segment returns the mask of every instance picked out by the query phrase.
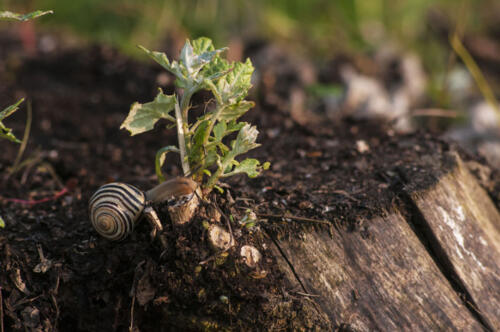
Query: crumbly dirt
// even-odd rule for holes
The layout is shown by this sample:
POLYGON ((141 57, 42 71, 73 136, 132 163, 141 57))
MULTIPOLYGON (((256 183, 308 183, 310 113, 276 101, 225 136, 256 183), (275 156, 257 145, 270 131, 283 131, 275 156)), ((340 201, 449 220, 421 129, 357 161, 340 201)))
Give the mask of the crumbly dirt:
MULTIPOLYGON (((245 118, 259 127, 261 146, 249 155, 272 163, 272 168, 256 179, 239 176, 227 181, 224 194, 214 194, 213 199, 224 213, 219 223, 213 219, 206 206, 189 225, 173 226, 165 212, 160 212, 165 231, 152 241, 149 223, 141 222, 131 237, 115 244, 99 237, 90 225, 87 208, 88 199, 101 184, 121 180, 146 190, 155 184, 153 161, 157 148, 175 143, 175 133, 164 130, 164 122, 151 132, 133 138, 118 129, 133 101, 147 102, 155 96, 159 81, 166 92, 172 91, 174 87, 158 66, 136 62, 106 47, 94 46, 78 49, 62 49, 27 57, 15 36, 5 31, 0 38, 0 82, 0 100, 4 106, 14 101, 15 97, 28 96, 33 110, 33 124, 22 168, 10 176, 9 169, 16 156, 18 145, 3 142, 0 157, 0 213, 7 225, 0 233, 0 318, 6 330, 81 331, 139 330, 143 331, 194 330, 330 330, 343 328, 319 313, 313 300, 296 294, 285 281, 271 253, 274 236, 295 236, 306 227, 315 227, 315 221, 284 219, 283 215, 328 221, 339 227, 353 231, 363 231, 357 221, 369 219, 397 203, 398 189, 408 179, 401 179, 401 174, 411 174, 412 184, 416 189, 428 186, 451 167, 447 154, 459 150, 455 145, 426 133, 397 136, 383 124, 370 122, 325 123, 314 127, 297 124, 279 103, 270 104, 269 100, 287 100, 287 87, 301 85, 292 65, 275 76, 275 90, 258 83, 252 96, 258 104, 245 118), (207 226, 214 223, 226 227, 230 223, 237 245, 226 251, 213 250, 207 240, 207 226), (238 253, 244 244, 254 245, 264 256, 255 269, 248 267, 238 253), (247 228, 239 223, 248 208, 259 216, 256 225, 247 228), (62 190, 69 192, 47 202, 30 205, 16 203, 8 199, 38 200, 52 197, 62 190), (439 160, 431 170, 425 166, 429 157, 439 160)), ((21 137, 27 112, 24 108, 6 121, 21 137)), ((164 173, 174 176, 181 174, 177 160, 168 158, 164 173)), ((489 192, 495 197, 494 184, 489 192)))

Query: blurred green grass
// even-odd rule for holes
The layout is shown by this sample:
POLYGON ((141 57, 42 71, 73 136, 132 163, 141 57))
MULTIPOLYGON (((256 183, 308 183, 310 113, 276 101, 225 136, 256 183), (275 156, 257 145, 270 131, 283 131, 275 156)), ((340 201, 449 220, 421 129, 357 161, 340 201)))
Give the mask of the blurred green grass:
POLYGON ((207 36, 213 39, 218 46, 229 45, 231 40, 266 40, 286 45, 289 50, 303 55, 313 60, 318 59, 322 61, 334 58, 336 54, 371 54, 390 43, 404 50, 417 52, 431 78, 430 93, 435 87, 435 98, 442 105, 446 104, 445 98, 439 96, 443 73, 449 70, 451 49, 447 34, 457 28, 468 33, 482 33, 495 26, 500 31, 498 24, 500 15, 492 15, 492 8, 500 11, 499 0, 407 0, 403 1, 381 0, 218 0, 0 0, 0 8, 24 12, 36 9, 52 9, 56 14, 36 22, 57 30, 66 29, 89 41, 109 44, 134 57, 140 53, 135 46, 141 44, 153 49, 163 49, 167 40, 183 42, 185 38, 207 36), (447 26, 448 31, 443 32, 442 26, 447 26))
MULTIPOLYGON (((138 43, 154 47, 171 34, 183 34, 190 37, 205 35, 224 45, 232 38, 241 36, 270 39, 280 41, 320 56, 338 51, 365 51, 377 46, 378 39, 395 40, 406 47, 418 48, 428 28, 426 21, 430 10, 436 9, 449 13, 452 18, 458 11, 461 1, 453 0, 410 0, 402 1, 380 0, 254 0, 250 1, 238 0, 227 1, 221 0, 76 0, 0 0, 1 7, 22 11, 37 9, 53 9, 56 13, 49 19, 42 20, 44 24, 57 27, 65 27, 89 39, 113 45, 129 52, 135 52, 133 46, 138 43)), ((466 0, 469 8, 467 18, 453 18, 467 20, 465 29, 479 29, 482 25, 481 9, 487 8, 496 0, 466 0)))

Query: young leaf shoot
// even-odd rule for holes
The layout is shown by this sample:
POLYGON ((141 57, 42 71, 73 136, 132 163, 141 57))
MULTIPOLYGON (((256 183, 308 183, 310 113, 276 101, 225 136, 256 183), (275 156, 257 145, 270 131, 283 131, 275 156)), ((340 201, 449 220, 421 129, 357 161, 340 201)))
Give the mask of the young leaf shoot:
POLYGON ((171 95, 165 95, 161 89, 153 101, 145 104, 134 103, 121 127, 127 129, 132 136, 151 130, 159 119, 166 119, 171 127, 176 127, 179 146, 168 146, 158 150, 155 166, 157 175, 160 182, 165 180, 161 170, 167 152, 178 152, 185 177, 190 175, 203 186, 205 193, 210 192, 216 186, 219 179, 243 173, 253 178, 259 175, 261 170, 269 168, 269 163, 262 164, 256 159, 245 159, 238 162, 237 157, 260 145, 256 142, 258 134, 257 128, 245 122, 238 122, 239 118, 253 107, 254 103, 245 99, 251 86, 251 79, 254 68, 249 58, 244 62, 231 62, 222 57, 225 48, 215 49, 211 40, 207 37, 185 42, 178 61, 170 60, 164 53, 151 51, 139 45, 143 51, 164 68, 176 77, 175 86, 181 90, 171 95), (193 95, 202 90, 211 92, 215 101, 214 106, 208 109, 195 120, 190 122, 191 99, 193 95), (230 137, 234 132, 236 137, 230 137))

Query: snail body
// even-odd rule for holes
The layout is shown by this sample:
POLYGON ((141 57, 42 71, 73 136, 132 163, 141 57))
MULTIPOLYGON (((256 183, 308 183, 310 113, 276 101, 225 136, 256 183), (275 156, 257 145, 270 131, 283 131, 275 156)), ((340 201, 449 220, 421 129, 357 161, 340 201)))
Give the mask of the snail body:
POLYGON ((89 210, 91 222, 93 226, 100 235, 110 240, 121 240, 130 234, 143 215, 147 216, 155 229, 163 229, 154 210, 151 206, 154 203, 166 203, 170 212, 172 219, 183 219, 179 223, 188 222, 194 213, 193 206, 198 204, 198 200, 195 193, 199 188, 198 184, 189 178, 178 177, 162 183, 148 191, 144 192, 137 188, 131 185, 123 183, 109 183, 99 188, 89 201, 89 210), (189 214, 183 213, 186 208, 191 212, 189 214), (180 217, 178 212, 180 210, 180 217))
POLYGON ((182 177, 179 177, 166 181, 158 185, 145 193, 147 200, 153 202, 153 203, 166 202, 168 206, 178 206, 182 205, 186 203, 192 199, 197 188, 198 184, 194 181, 188 178, 182 177))

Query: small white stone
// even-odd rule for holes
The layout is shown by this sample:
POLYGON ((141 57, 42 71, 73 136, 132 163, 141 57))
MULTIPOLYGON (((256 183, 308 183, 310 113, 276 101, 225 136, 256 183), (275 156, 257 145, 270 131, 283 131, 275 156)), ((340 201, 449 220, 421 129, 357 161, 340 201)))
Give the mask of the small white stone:
POLYGON ((249 245, 244 245, 241 249, 240 253, 241 257, 245 260, 245 262, 249 267, 254 268, 258 263, 261 260, 262 256, 260 252, 254 247, 249 245))
POLYGON ((369 145, 363 140, 359 140, 357 141, 356 142, 356 148, 359 153, 364 153, 369 151, 370 149, 369 145))
POLYGON ((235 241, 231 234, 225 230, 221 227, 216 225, 212 225, 209 227, 208 234, 210 243, 217 249, 226 250, 230 248, 235 245, 235 241))

